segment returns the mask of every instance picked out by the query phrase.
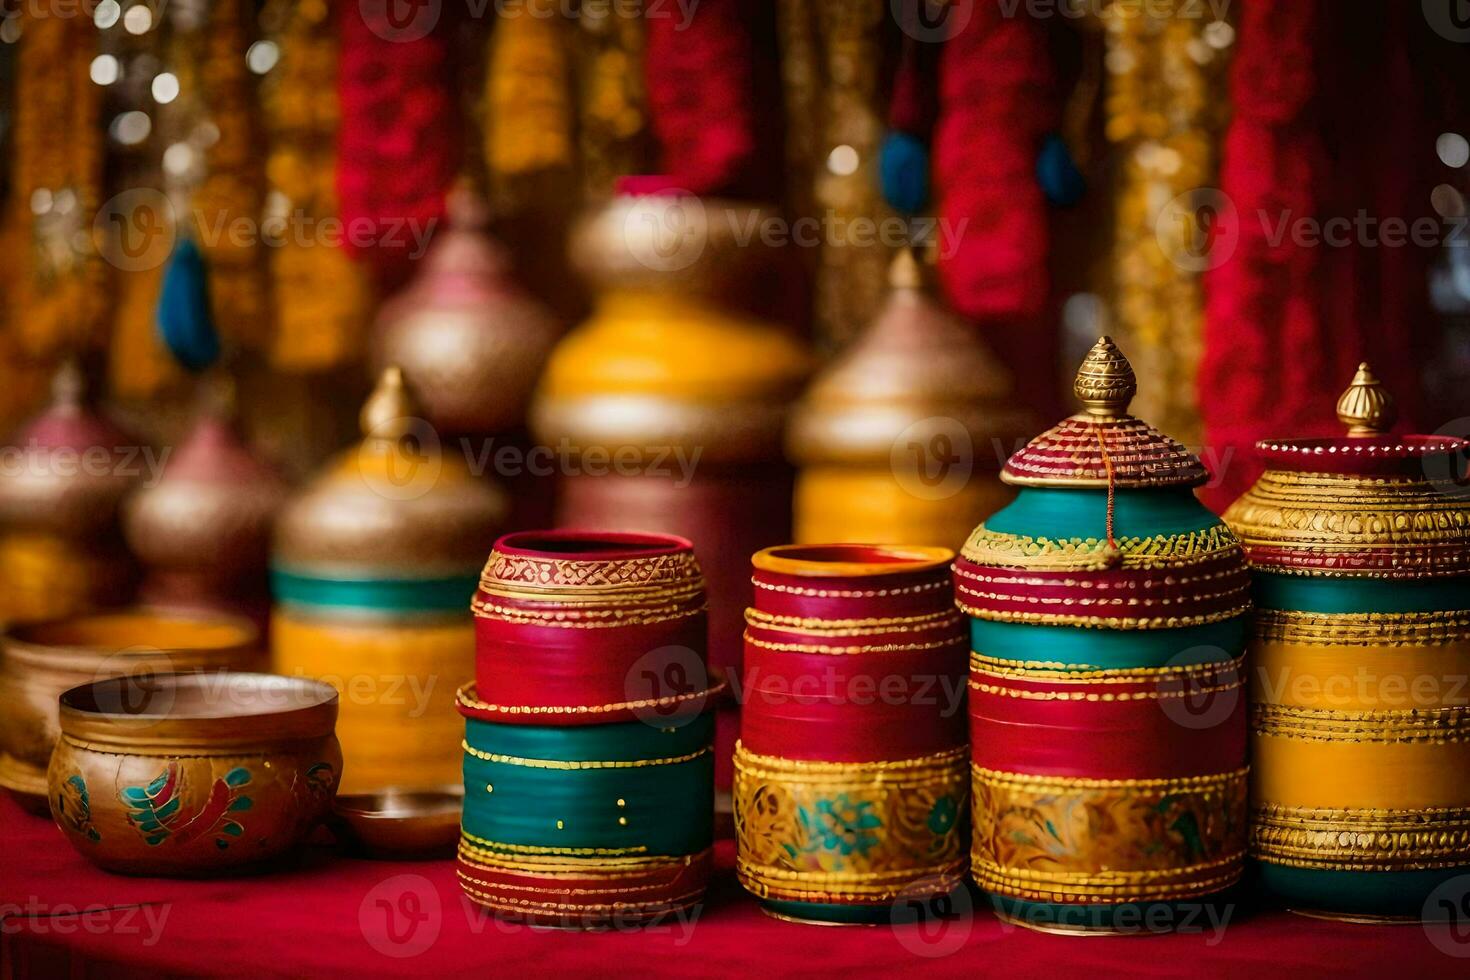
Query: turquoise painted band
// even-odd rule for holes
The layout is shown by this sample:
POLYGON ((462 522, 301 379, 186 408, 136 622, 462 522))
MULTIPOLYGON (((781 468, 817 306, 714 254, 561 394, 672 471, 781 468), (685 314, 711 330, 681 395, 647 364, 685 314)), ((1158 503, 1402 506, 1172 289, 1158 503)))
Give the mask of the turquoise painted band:
POLYGON ((1234 659, 1245 648, 1250 628, 1248 615, 1199 626, 1159 630, 1116 630, 1081 627, 998 622, 971 618, 971 649, 987 657, 1015 661, 1036 661, 1102 669, 1144 668, 1214 662, 1234 659))
POLYGON ((584 849, 640 855, 688 855, 710 847, 713 837, 713 716, 701 716, 689 724, 668 732, 639 722, 571 727, 508 725, 466 720, 466 743, 478 753, 496 756, 487 760, 467 751, 463 766, 466 796, 462 819, 464 830, 475 837, 514 847, 566 851, 584 849), (571 768, 587 762, 625 763, 608 768, 571 768), (681 758, 685 761, 627 764, 681 758))
MULTIPOLYGON (((1101 538, 1105 536, 1107 523, 1107 494, 1105 490, 1025 487, 1020 490, 1015 500, 984 522, 989 531, 1048 538, 1101 538)), ((1181 534, 1210 528, 1220 524, 1219 518, 1207 508, 1186 487, 1154 490, 1116 490, 1114 506, 1114 533, 1117 538, 1181 534)))
POLYGON ((289 605, 352 608, 410 612, 463 612, 468 617, 470 602, 478 586, 478 573, 427 579, 337 579, 313 576, 273 568, 270 575, 272 592, 277 601, 289 605))
MULTIPOLYGON (((1446 909, 1425 907, 1429 897, 1441 883, 1470 873, 1470 866, 1412 871, 1340 871, 1297 868, 1256 861, 1254 866, 1261 884, 1288 906, 1296 909, 1346 915, 1445 918, 1446 909)), ((1464 889, 1457 889, 1450 898, 1464 895, 1464 889)))
POLYGON ((1363 613, 1436 612, 1470 608, 1470 577, 1423 580, 1391 580, 1351 577, 1316 577, 1258 573, 1253 576, 1253 594, 1256 605, 1261 608, 1323 613, 1363 613))

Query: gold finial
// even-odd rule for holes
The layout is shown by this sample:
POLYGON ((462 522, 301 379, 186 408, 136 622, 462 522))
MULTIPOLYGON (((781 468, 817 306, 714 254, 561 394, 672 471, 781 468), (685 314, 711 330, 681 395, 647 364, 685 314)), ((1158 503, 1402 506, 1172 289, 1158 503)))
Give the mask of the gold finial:
POLYGON ((1137 389, 1136 378, 1130 363, 1109 337, 1103 335, 1089 352, 1079 369, 1074 384, 1074 391, 1087 413, 1104 418, 1114 418, 1124 415, 1137 389))
POLYGON ((1346 426, 1348 437, 1370 437, 1387 433, 1392 427, 1397 417, 1397 408, 1394 400, 1373 373, 1367 361, 1360 363, 1353 381, 1337 402, 1337 417, 1346 426))
POLYGON ((922 289, 924 285, 923 273, 911 248, 904 246, 898 249, 888 269, 888 286, 893 289, 922 289))
POLYGON ((401 439, 412 432, 414 423, 422 410, 408 388, 401 369, 396 365, 390 365, 383 370, 373 391, 364 404, 359 416, 360 426, 365 438, 391 440, 401 439))
POLYGON ((50 387, 52 403, 57 407, 80 408, 86 402, 87 396, 86 377, 76 357, 70 355, 60 364, 52 378, 50 387))

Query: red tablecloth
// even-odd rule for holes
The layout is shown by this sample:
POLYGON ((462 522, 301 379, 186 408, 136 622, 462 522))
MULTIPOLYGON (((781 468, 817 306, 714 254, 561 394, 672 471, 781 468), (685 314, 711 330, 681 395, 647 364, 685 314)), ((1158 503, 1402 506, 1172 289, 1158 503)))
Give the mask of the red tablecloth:
POLYGON ((1465 976, 1470 973, 1470 937, 1440 933, 1437 946, 1423 926, 1352 926, 1303 918, 1283 912, 1237 913, 1221 931, 1206 923, 1199 933, 1129 937, 1064 937, 1007 927, 985 905, 936 929, 917 926, 824 928, 778 921, 764 915, 733 881, 733 844, 720 842, 718 877, 708 902, 695 920, 624 932, 582 933, 533 929, 490 919, 462 901, 450 861, 400 863, 339 858, 322 849, 307 854, 297 866, 264 875, 209 882, 118 877, 96 870, 73 850, 48 820, 26 814, 0 794, 0 978, 175 976, 179 975, 412 976, 424 979, 464 975, 629 975, 684 978, 702 974, 785 976, 848 975, 919 969, 933 976, 1035 978, 1066 976, 1223 977, 1465 976))

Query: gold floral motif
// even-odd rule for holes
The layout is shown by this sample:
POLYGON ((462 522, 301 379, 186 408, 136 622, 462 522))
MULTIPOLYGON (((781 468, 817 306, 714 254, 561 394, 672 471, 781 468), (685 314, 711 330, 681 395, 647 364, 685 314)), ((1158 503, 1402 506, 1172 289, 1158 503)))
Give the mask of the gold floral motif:
POLYGON ((916 881, 934 879, 936 892, 946 891, 962 880, 965 864, 963 837, 967 785, 964 747, 930 756, 879 763, 837 763, 782 759, 748 752, 737 743, 735 762, 734 803, 738 844, 737 871, 742 885, 758 897, 817 902, 888 902, 916 881))
POLYGON ((1142 569, 1176 569, 1240 554, 1240 543, 1230 529, 1223 525, 1172 535, 1120 537, 1113 542, 1121 552, 1121 558, 1115 562, 1109 558, 1108 542, 1100 537, 1057 539, 991 531, 982 523, 974 531, 961 552, 965 559, 980 565, 1038 570, 1065 571, 1102 570, 1106 568, 1142 569))
POLYGON ((1470 610, 1397 613, 1321 613, 1258 608, 1254 619, 1256 639, 1262 642, 1328 646, 1367 646, 1380 647, 1403 646, 1426 647, 1443 646, 1470 640, 1470 610))
POLYGON ((1131 780, 1094 779, 1009 773, 972 766, 974 839, 971 862, 979 885, 999 894, 1036 901, 1100 901, 1175 900, 1206 894, 1232 885, 1242 874, 1246 839, 1247 769, 1195 777, 1131 780))
POLYGON ((618 594, 662 587, 693 591, 704 587, 700 565, 690 551, 636 558, 599 560, 568 560, 504 554, 493 550, 481 575, 481 587, 491 593, 520 595, 528 593, 559 597, 564 593, 607 593, 618 594))
POLYGON ((1318 870, 1369 871, 1407 871, 1470 865, 1470 808, 1380 809, 1347 809, 1296 807, 1260 802, 1253 807, 1250 848, 1252 856, 1280 865, 1318 870))
POLYGON ((1323 742, 1421 743, 1443 744, 1470 740, 1470 706, 1359 711, 1341 711, 1256 702, 1251 707, 1251 725, 1255 735, 1323 742))

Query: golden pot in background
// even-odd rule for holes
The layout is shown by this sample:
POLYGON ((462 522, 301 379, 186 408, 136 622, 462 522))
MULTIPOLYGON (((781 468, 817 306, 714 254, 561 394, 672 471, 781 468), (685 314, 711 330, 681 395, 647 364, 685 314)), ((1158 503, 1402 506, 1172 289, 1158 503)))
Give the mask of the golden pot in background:
POLYGON ((76 687, 60 696, 60 737, 48 769, 49 803, 54 819, 76 851, 106 870, 127 874, 188 877, 204 876, 266 863, 296 847, 329 814, 340 774, 341 753, 333 732, 337 711, 337 691, 321 682, 256 673, 226 673, 213 677, 195 674, 165 674, 142 682, 122 676, 76 687))
POLYGON ((57 699, 63 692, 80 685, 121 675, 136 678, 170 672, 262 669, 267 657, 258 628, 241 617, 134 608, 10 627, 0 639, 0 783, 31 809, 45 810, 46 767, 58 734, 57 699))
POLYGON ((1012 380, 978 336, 977 328, 945 309, 930 289, 912 252, 901 248, 889 269, 889 294, 875 319, 814 381, 795 410, 787 436, 787 454, 799 466, 794 503, 794 537, 797 542, 884 542, 958 548, 976 525, 1014 496, 999 479, 999 468, 1021 440, 1035 432, 1036 420, 1015 400, 1012 380))
POLYGON ((455 690, 473 675, 474 629, 469 606, 484 558, 503 527, 509 504, 497 485, 473 473, 464 455, 440 444, 436 431, 424 419, 401 371, 390 366, 361 412, 363 440, 342 454, 284 507, 277 521, 271 570, 273 596, 272 641, 276 671, 329 681, 341 692, 338 733, 344 752, 343 791, 357 794, 392 787, 427 789, 459 780, 461 723, 454 709, 455 690))
POLYGON ((94 607, 124 604, 130 599, 135 573, 119 532, 118 515, 120 500, 149 469, 143 447, 94 411, 88 400, 83 373, 73 361, 61 366, 53 381, 51 404, 15 435, 0 467, 0 622, 34 622, 65 616, 94 607))
MULTIPOLYGON (((554 351, 532 409, 535 438, 558 454, 562 475, 556 522, 561 527, 666 533, 691 539, 709 583, 711 666, 723 669, 739 665, 743 610, 750 602, 748 556, 758 549, 788 540, 792 472, 781 455, 781 437, 789 406, 811 367, 806 349, 786 329, 729 311, 716 299, 734 283, 751 278, 764 212, 744 204, 673 194, 622 196, 583 220, 573 235, 572 259, 598 289, 594 313, 554 351)), ((734 728, 729 717, 721 718, 717 778, 727 786, 734 728)))

